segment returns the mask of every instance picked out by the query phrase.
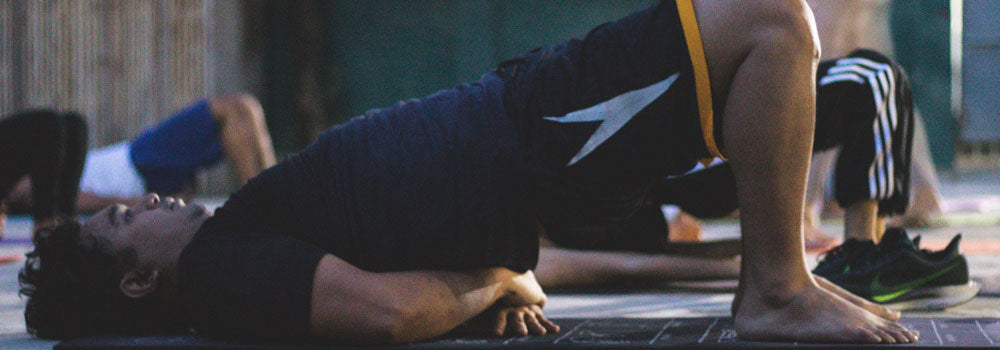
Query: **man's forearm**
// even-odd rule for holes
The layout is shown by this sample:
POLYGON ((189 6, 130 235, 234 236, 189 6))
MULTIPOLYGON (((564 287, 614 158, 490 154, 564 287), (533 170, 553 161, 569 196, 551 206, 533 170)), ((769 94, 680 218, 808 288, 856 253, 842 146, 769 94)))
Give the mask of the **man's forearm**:
POLYGON ((440 271, 415 271, 380 273, 363 271, 332 255, 328 255, 320 261, 315 274, 312 296, 310 321, 312 333, 323 338, 354 343, 405 343, 433 337, 444 333, 485 310, 507 294, 513 279, 519 274, 500 268, 458 272, 440 271))
POLYGON ((518 274, 506 269, 496 268, 492 269, 457 272, 447 271, 422 271, 401 273, 397 276, 385 276, 393 281, 396 289, 405 292, 401 296, 408 301, 403 305, 402 320, 404 326, 395 338, 403 343, 432 337, 445 333, 486 310, 504 296, 508 282, 518 274))

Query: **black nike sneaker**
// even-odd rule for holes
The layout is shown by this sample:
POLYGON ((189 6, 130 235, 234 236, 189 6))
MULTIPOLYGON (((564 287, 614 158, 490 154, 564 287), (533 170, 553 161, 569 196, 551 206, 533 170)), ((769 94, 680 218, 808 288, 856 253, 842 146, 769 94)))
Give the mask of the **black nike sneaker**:
POLYGON ((928 310, 941 309, 961 304, 970 300, 979 292, 979 285, 970 281, 967 261, 960 251, 959 246, 962 235, 956 235, 944 250, 934 252, 918 249, 902 228, 891 228, 886 231, 878 247, 876 255, 859 258, 842 273, 825 276, 828 280, 855 294, 890 308, 900 310, 909 310, 922 309, 928 310))
POLYGON ((878 252, 877 246, 871 240, 861 240, 850 238, 840 245, 829 250, 821 255, 821 259, 812 272, 816 275, 827 278, 848 272, 853 268, 858 268, 867 262, 866 261, 877 256, 878 252))
MULTIPOLYGON (((868 259, 876 258, 878 253, 878 248, 872 241, 849 238, 842 244, 827 251, 819 256, 820 260, 817 266, 813 269, 813 273, 822 277, 827 277, 833 275, 849 272, 852 266, 857 268, 865 264, 868 259)), ((918 236, 912 239, 913 245, 919 248, 921 237, 918 236)), ((926 253, 928 250, 920 250, 926 253)))

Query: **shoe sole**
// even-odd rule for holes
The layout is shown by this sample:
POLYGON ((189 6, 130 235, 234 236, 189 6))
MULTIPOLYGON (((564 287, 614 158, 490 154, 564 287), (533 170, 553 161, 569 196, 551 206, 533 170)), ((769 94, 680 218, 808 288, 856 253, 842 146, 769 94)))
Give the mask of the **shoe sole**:
POLYGON ((879 304, 888 308, 899 311, 932 310, 939 310, 965 303, 974 298, 982 287, 977 282, 971 281, 966 284, 962 285, 921 288, 912 291, 900 297, 899 299, 906 299, 879 304))

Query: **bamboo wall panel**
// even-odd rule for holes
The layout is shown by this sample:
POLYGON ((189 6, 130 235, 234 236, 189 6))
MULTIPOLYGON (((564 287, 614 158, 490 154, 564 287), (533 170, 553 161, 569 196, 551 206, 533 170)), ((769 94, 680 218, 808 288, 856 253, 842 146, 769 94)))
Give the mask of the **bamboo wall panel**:
MULTIPOLYGON (((212 38, 214 0, 117 1, 112 0, 0 0, 0 107, 0 116, 31 108, 52 108, 78 111, 85 115, 90 125, 91 146, 102 146, 127 139, 192 101, 215 92, 212 62, 218 61, 210 42, 229 42, 212 38)), ((239 12, 223 14, 238 17, 239 12)))

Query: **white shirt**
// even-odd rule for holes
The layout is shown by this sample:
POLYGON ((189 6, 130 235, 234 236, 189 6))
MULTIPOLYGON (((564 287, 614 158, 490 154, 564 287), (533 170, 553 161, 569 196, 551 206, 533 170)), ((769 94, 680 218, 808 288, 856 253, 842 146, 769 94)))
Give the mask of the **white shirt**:
POLYGON ((130 198, 143 196, 146 191, 144 181, 132 162, 130 155, 130 142, 120 143, 89 151, 86 157, 84 168, 82 174, 80 186, 81 191, 108 197, 130 198))

